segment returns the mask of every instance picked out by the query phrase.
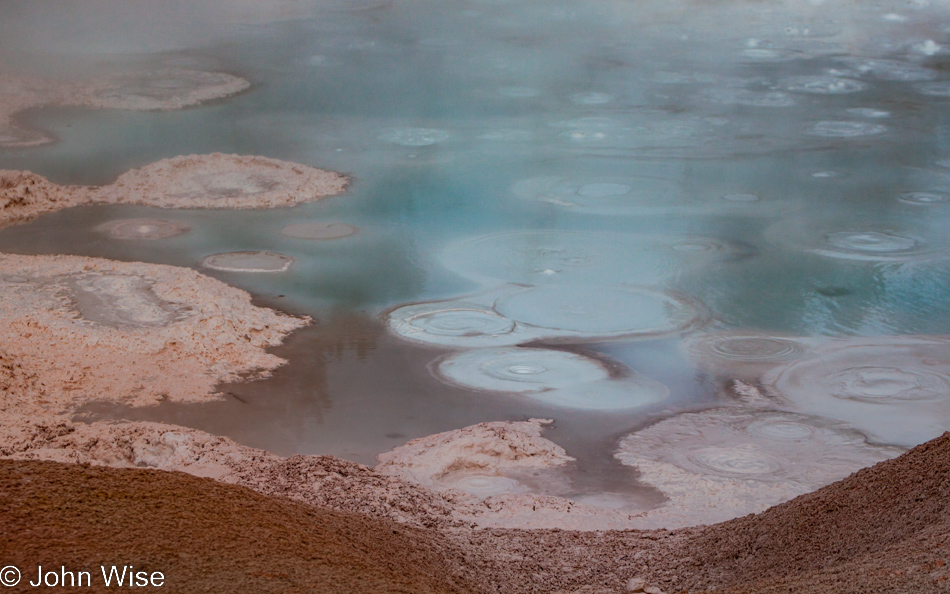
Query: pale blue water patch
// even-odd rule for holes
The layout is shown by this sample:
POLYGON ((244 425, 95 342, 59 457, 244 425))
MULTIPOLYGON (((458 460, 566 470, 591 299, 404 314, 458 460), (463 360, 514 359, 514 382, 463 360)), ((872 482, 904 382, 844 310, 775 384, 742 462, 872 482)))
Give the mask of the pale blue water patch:
MULTIPOLYGON (((363 461, 407 439, 482 421, 543 416, 558 420, 550 435, 581 459, 573 476, 586 490, 631 488, 631 479, 608 455, 619 437, 667 415, 726 402, 733 375, 775 373, 779 390, 828 386, 822 366, 781 373, 782 358, 715 364, 687 346, 715 343, 722 336, 753 337, 741 349, 792 341, 808 362, 821 340, 950 334, 950 137, 946 55, 921 53, 927 38, 941 42, 948 19, 938 8, 891 3, 848 7, 746 3, 471 1, 326 2, 311 2, 292 20, 251 19, 216 28, 211 41, 194 41, 186 29, 161 53, 104 55, 96 35, 71 35, 48 51, 76 50, 72 61, 92 71, 173 63, 240 74, 254 84, 247 92, 194 109, 152 113, 48 107, 25 114, 22 121, 57 137, 53 145, 0 151, 0 168, 30 169, 60 183, 104 184, 130 168, 181 154, 217 152, 259 154, 339 171, 353 177, 347 194, 292 208, 266 211, 167 210, 120 206, 71 209, 0 231, 0 250, 23 253, 69 253, 190 266, 252 292, 259 302, 316 318, 279 351, 291 361, 270 380, 229 387, 230 400, 198 407, 170 405, 138 411, 96 409, 98 414, 160 419, 195 426, 284 453, 335 453, 363 461), (590 381, 601 393, 551 385, 529 398, 495 383, 483 389, 482 348, 502 370, 531 371, 537 362, 506 361, 504 356, 533 349, 557 361, 599 361, 616 374, 590 381), (209 254, 269 250, 295 259, 286 272, 261 274, 208 270, 199 265, 209 254), (95 229, 104 222, 127 218, 165 219, 190 227, 185 234, 148 241, 119 240, 95 229), (282 235, 286 225, 313 222, 351 225, 357 233, 325 242, 282 235), (443 361, 476 361, 463 381, 443 382, 437 366, 443 361), (906 14, 907 20, 882 18, 890 12, 906 14)), ((799 397, 802 414, 827 414, 908 445, 935 432, 889 432, 864 408, 799 397)), ((852 389, 913 382, 913 378, 872 372, 847 375, 852 389)), ((17 49, 16 68, 63 75, 49 56, 31 59, 28 43, 17 49)), ((909 349, 896 364, 904 365, 919 353, 909 349)), ((854 346, 847 354, 879 352, 854 346)))

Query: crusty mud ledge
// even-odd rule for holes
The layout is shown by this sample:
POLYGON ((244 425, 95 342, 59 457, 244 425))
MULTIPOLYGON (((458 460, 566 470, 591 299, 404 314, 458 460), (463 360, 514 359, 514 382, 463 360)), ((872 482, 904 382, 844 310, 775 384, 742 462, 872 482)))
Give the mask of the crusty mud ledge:
MULTIPOLYGON (((513 471, 560 466, 571 459, 563 449, 540 436, 543 420, 483 424, 414 440, 385 455, 376 469, 326 456, 280 457, 189 428, 153 423, 78 423, 68 418, 77 406, 98 399, 144 406, 166 398, 190 403, 214 398, 214 383, 245 373, 265 373, 282 362, 264 350, 307 321, 250 305, 250 295, 188 269, 69 256, 0 256, 0 327, 5 334, 0 351, 0 458, 182 471, 317 509, 360 513, 371 523, 397 522, 420 537, 410 546, 436 547, 452 581, 433 586, 434 591, 554 592, 691 591, 730 586, 758 593, 794 580, 813 591, 893 591, 894 583, 913 591, 946 591, 947 516, 950 434, 833 485, 764 512, 710 527, 675 530, 614 530, 631 527, 628 516, 558 498, 508 492, 481 498, 454 488, 473 474, 490 480, 513 471)), ((401 556, 385 559, 397 576, 413 576, 401 556)), ((0 512, 24 503, 7 497, 0 512)), ((108 499, 100 513, 108 515, 110 491, 97 490, 108 499)), ((76 466, 63 466, 52 474, 76 472, 76 466)))
MULTIPOLYGON (((99 564, 127 563, 151 571, 163 571, 174 592, 432 592, 570 592, 592 594, 631 592, 703 592, 756 593, 789 592, 901 592, 936 593, 950 590, 950 436, 949 432, 900 456, 762 513, 711 526, 673 531, 449 530, 406 526, 370 515, 356 515, 260 495, 244 488, 176 473, 30 461, 0 461, 0 557, 34 573, 37 566, 98 569, 99 564)), ((336 477, 345 481, 346 469, 337 467, 336 477)))
POLYGON ((171 67, 163 67, 142 72, 119 72, 82 81, 62 81, 0 74, 0 148, 34 146, 52 142, 50 138, 41 132, 21 126, 14 118, 18 113, 29 108, 52 105, 69 105, 143 111, 175 110, 234 95, 251 87, 249 81, 227 73, 171 67))
POLYGON ((349 182, 348 178, 337 173, 299 164, 258 156, 214 154, 181 156, 162 160, 120 175, 114 183, 104 186, 61 186, 29 171, 0 170, 0 228, 10 224, 24 222, 42 214, 74 206, 89 204, 136 204, 164 208, 200 208, 257 209, 287 207, 342 193, 349 182))

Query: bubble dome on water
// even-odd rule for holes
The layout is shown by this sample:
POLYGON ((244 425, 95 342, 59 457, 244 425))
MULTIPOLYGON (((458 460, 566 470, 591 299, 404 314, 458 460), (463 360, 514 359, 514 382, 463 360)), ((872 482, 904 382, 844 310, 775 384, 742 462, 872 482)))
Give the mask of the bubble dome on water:
POLYGON ((950 81, 939 81, 941 82, 924 83, 916 85, 915 88, 919 93, 930 96, 937 97, 950 97, 950 81))
POLYGON ((846 110, 847 113, 859 117, 878 119, 887 118, 891 116, 891 112, 884 110, 872 108, 859 107, 857 108, 850 108, 846 110))
POLYGON ((937 339, 895 337, 891 338, 840 340, 817 350, 807 358, 768 373, 763 380, 783 396, 804 410, 846 421, 873 434, 885 442, 915 445, 950 429, 950 343, 937 339))
POLYGON ((393 128, 382 133, 377 137, 382 141, 398 145, 416 147, 427 146, 443 142, 450 138, 449 133, 445 130, 430 128, 416 128, 409 127, 405 128, 393 128))
POLYGON ((531 340, 538 335, 525 329, 511 320, 494 311, 491 307, 464 301, 441 301, 406 305, 396 308, 384 316, 390 330, 398 336, 413 342, 467 348, 514 345, 531 340))
MULTIPOLYGON (((876 262, 901 262, 924 261, 947 257, 950 252, 950 239, 936 231, 921 235, 905 231, 901 226, 867 217, 852 216, 846 219, 840 217, 817 221, 798 220, 779 223, 767 229, 765 235, 771 240, 829 258, 876 262)), ((925 231, 916 227, 914 231, 925 231)))
POLYGON ((783 86, 789 91, 803 93, 827 95, 846 94, 863 91, 867 88, 866 84, 857 80, 842 77, 826 75, 815 75, 813 76, 799 76, 789 77, 783 80, 783 86))
POLYGON ((653 239, 618 234, 547 231, 517 231, 478 236, 453 243, 445 248, 440 258, 442 265, 458 274, 495 285, 499 282, 508 282, 538 285, 566 282, 588 282, 603 283, 607 279, 647 282, 665 277, 674 267, 673 256, 653 239))
POLYGON ((910 192, 898 195, 898 200, 907 204, 922 205, 944 204, 950 202, 950 195, 942 193, 932 192, 910 192))
POLYGON ((506 97, 517 98, 531 98, 539 96, 541 94, 539 90, 531 87, 503 87, 498 89, 499 94, 506 97))
POLYGON ((899 235, 870 231, 861 232, 843 231, 826 234, 826 242, 831 246, 840 249, 842 253, 849 252, 856 256, 863 254, 873 255, 878 254, 893 254, 915 249, 920 244, 916 239, 899 235))
POLYGON ((570 96, 570 100, 574 103, 580 105, 602 105, 610 103, 613 99, 613 98, 610 94, 598 92, 583 92, 579 93, 576 93, 570 96))
POLYGON ((855 138, 880 135, 887 131, 887 127, 881 124, 874 124, 866 122, 834 121, 820 121, 813 125, 809 131, 810 135, 832 138, 855 138))
POLYGON ((843 58, 841 61, 862 74, 869 74, 881 80, 908 82, 915 82, 932 80, 937 77, 937 71, 909 62, 895 60, 851 58, 843 58))
POLYGON ((809 415, 780 411, 733 407, 726 407, 674 415, 620 439, 615 457, 626 465, 636 467, 641 473, 641 481, 656 487, 671 499, 666 505, 647 513, 668 525, 687 525, 698 520, 720 521, 758 511, 841 479, 860 469, 900 454, 901 448, 870 444, 863 434, 838 421, 809 415))
POLYGON ((191 228, 187 225, 177 222, 158 219, 121 219, 108 222, 98 226, 96 230, 119 239, 142 239, 146 240, 167 238, 185 233, 191 228))
POLYGON ((435 368, 436 374, 443 380, 463 386, 482 390, 517 393, 546 391, 608 379, 609 373, 600 362, 583 356, 561 351, 520 348, 507 348, 479 349, 464 352, 442 359, 435 368))
POLYGON ((516 347, 512 348, 480 349, 463 352, 440 360, 434 370, 439 378, 452 384, 480 390, 515 393, 542 403, 565 408, 585 410, 619 410, 636 408, 655 403, 667 397, 670 391, 662 384, 642 375, 631 373, 621 378, 612 378, 602 363, 584 356, 561 351, 516 347))
POLYGON ((572 179, 555 176, 546 176, 521 180, 512 186, 511 192, 520 198, 542 202, 565 209, 596 214, 633 215, 650 211, 669 210, 682 204, 679 188, 672 182, 663 178, 642 177, 590 178, 572 179))
POLYGON ((700 303, 667 291, 648 287, 553 285, 525 290, 499 299, 495 304, 496 311, 519 322, 538 328, 543 328, 564 337, 606 338, 624 336, 657 336, 679 332, 703 323, 708 316, 700 303))
POLYGON ((243 251, 214 254, 207 256, 202 262, 203 266, 216 270, 232 272, 274 273, 287 271, 294 261, 292 257, 274 252, 262 251, 243 251))
POLYGON ((725 88, 707 90, 704 96, 711 101, 726 105, 744 105, 758 107, 789 107, 795 105, 795 100, 786 93, 778 91, 754 91, 746 89, 735 89, 725 88))
POLYGON ((282 234, 291 237, 300 239, 321 240, 330 240, 342 238, 354 235, 357 231, 356 227, 345 223, 331 222, 308 222, 306 223, 296 223, 285 226, 281 231, 282 234))
POLYGON ((808 342, 804 340, 770 335, 761 333, 732 331, 691 337, 686 342, 687 352, 701 363, 724 375, 748 377, 756 377, 766 369, 798 359, 805 355, 810 349, 808 342))

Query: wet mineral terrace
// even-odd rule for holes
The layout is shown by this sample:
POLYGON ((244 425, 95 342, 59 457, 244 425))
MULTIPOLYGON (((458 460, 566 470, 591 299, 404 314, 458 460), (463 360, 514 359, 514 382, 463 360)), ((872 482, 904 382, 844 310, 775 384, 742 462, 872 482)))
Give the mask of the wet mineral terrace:
MULTIPOLYGON (((50 79, 118 73, 93 108, 49 106, 22 112, 0 126, 0 167, 30 170, 63 184, 104 185, 131 169, 174 156, 215 152, 260 155, 345 173, 354 180, 345 194, 289 208, 258 210, 163 209, 124 205, 78 207, 0 231, 0 251, 23 254, 71 254, 192 267, 254 294, 257 304, 315 318, 273 351, 290 362, 267 380, 225 385, 221 402, 130 408, 91 403, 81 417, 149 419, 198 428, 279 453, 327 453, 373 465, 376 456, 411 439, 486 421, 555 419, 543 433, 576 460, 532 477, 454 477, 452 483, 477 494, 529 489, 632 512, 667 504, 655 525, 682 525, 748 513, 822 486, 950 429, 950 11, 944 1, 731 3, 511 0, 313 0, 286 14, 278 1, 242 12, 215 2, 203 2, 184 26, 148 21, 138 5, 107 1, 122 24, 139 23, 141 39, 104 21, 83 34, 68 23, 79 16, 13 1, 0 6, 0 46, 10 73, 50 79), (222 78, 226 72, 250 81, 251 88, 234 97, 175 112, 108 109, 117 96, 141 106, 222 78), (697 517, 703 494, 716 492, 723 505, 697 517), (18 28, 42 17, 51 24, 35 37, 18 28), (207 74, 166 76, 172 68, 207 74)), ((133 281, 104 278, 68 284, 78 303, 109 323, 123 319, 123 302, 88 295, 109 295, 109 283, 133 281)), ((194 188, 239 200, 269 190, 253 177, 224 186, 210 173, 194 188)))

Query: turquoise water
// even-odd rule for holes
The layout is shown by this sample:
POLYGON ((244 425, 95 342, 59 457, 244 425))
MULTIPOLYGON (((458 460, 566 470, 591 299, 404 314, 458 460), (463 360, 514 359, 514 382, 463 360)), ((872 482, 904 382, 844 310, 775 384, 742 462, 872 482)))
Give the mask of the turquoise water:
MULTIPOLYGON (((251 90, 200 108, 158 113, 52 108, 32 110, 23 119, 58 139, 53 145, 0 152, 0 168, 29 169, 60 183, 104 184, 130 168, 181 154, 223 152, 264 155, 346 172, 355 180, 347 194, 298 207, 268 211, 173 211, 123 206, 71 209, 0 231, 0 251, 23 253, 66 253, 197 267, 209 253, 269 249, 297 258, 290 271, 277 275, 205 272, 253 293, 258 303, 314 317, 317 323, 276 350, 291 361, 270 380, 226 387, 233 396, 221 403, 137 410, 89 409, 96 415, 159 419, 204 429, 282 453, 330 453, 369 463, 376 454, 412 438, 483 421, 545 416, 558 420, 548 435, 578 457, 577 489, 628 488, 633 476, 609 458, 617 438, 661 417, 717 402, 735 370, 696 359, 687 343, 712 332, 735 331, 811 341, 950 334, 950 97, 939 84, 948 80, 950 15, 942 4, 728 4, 520 1, 309 2, 294 21, 227 23, 224 7, 211 2, 193 7, 187 27, 158 23, 175 35, 135 37, 148 4, 115 4, 116 24, 70 23, 70 16, 16 1, 0 7, 0 44, 10 69, 49 76, 169 63, 235 72, 253 81, 251 90), (668 396, 608 411, 559 406, 512 392, 485 392, 442 380, 432 362, 470 347, 450 342, 404 341, 386 329, 389 312, 402 306, 514 290, 516 295, 478 302, 518 322, 547 329, 531 339, 580 354, 626 378, 639 377, 665 386, 668 396), (191 224, 187 234, 151 242, 110 239, 93 229, 103 221, 134 217, 162 218, 191 224), (344 222, 360 228, 355 236, 320 243, 281 236, 284 225, 307 220, 344 222), (689 305, 688 324, 650 298, 658 293, 689 305), (46 23, 41 34, 25 39, 17 23, 46 23), (100 26, 118 33, 106 43, 100 26)), ((927 428, 896 433, 866 428, 873 439, 911 445, 950 425, 950 395, 937 385, 944 405, 927 428)), ((628 385, 613 376, 606 391, 628 385)), ((859 411, 843 419, 861 428, 859 411)))

